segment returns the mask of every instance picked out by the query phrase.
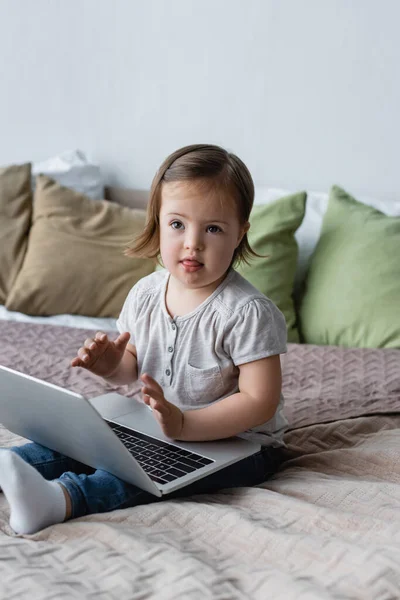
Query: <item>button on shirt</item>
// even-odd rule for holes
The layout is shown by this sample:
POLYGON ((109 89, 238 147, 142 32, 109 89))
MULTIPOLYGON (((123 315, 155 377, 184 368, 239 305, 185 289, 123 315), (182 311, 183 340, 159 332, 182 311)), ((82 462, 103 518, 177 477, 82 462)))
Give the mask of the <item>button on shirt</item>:
MULTIPOLYGON (((184 410, 204 407, 218 400, 238 392, 239 365, 286 352, 286 323, 282 314, 272 301, 262 294, 232 268, 211 295, 190 313, 172 318, 166 309, 165 296, 170 275, 167 270, 156 271, 138 281, 128 295, 117 323, 119 332, 128 331, 131 335, 130 341, 137 349, 138 374, 146 372, 162 386, 166 398, 184 410)), ((247 431, 242 436, 266 445, 283 446, 282 437, 288 425, 283 413, 283 395, 274 417, 265 424, 247 431)))

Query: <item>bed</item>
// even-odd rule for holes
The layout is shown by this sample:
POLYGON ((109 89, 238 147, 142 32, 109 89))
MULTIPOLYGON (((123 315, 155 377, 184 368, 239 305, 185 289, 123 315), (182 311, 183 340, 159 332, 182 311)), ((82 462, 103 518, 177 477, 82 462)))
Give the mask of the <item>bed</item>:
MULTIPOLYGON (((300 600, 344 598, 383 600, 400 598, 400 350, 395 348, 355 348, 326 344, 290 343, 283 358, 283 386, 290 429, 285 436, 287 447, 283 464, 274 477, 259 486, 221 492, 84 517, 50 527, 32 536, 15 535, 9 526, 8 504, 0 493, 0 597, 10 599, 90 598, 105 599, 206 599, 233 600, 238 598, 300 600)), ((88 398, 114 390, 133 398, 140 394, 138 385, 118 386, 107 384, 82 369, 70 369, 69 362, 84 339, 98 329, 115 330, 115 321, 80 318, 70 315, 34 318, 2 308, 0 313, 0 363, 80 393, 88 398)), ((25 443, 21 438, 0 426, 0 448, 25 443)))
MULTIPOLYGON (((290 428, 286 435, 287 455, 279 473, 260 487, 223 491, 214 495, 195 497, 85 517, 48 528, 33 536, 15 536, 8 524, 8 506, 0 495, 0 591, 3 598, 61 598, 65 597, 130 598, 249 598, 316 599, 329 598, 394 599, 400 596, 400 505, 400 351, 384 349, 352 349, 291 343, 284 359, 284 391, 290 428)), ((69 360, 81 342, 92 330, 41 324, 1 321, 0 326, 0 363, 92 397, 105 391, 117 391, 132 397, 139 393, 137 386, 123 387, 104 386, 94 375, 69 368, 69 360)), ((1 427, 0 446, 24 443, 21 438, 1 427)))

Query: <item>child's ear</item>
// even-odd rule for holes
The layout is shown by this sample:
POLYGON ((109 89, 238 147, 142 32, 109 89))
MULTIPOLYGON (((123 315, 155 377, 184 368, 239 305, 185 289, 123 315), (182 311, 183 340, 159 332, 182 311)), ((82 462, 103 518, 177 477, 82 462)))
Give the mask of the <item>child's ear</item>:
POLYGON ((247 220, 243 225, 240 231, 240 233, 238 239, 237 245, 236 248, 239 245, 242 240, 243 236, 247 233, 250 228, 250 224, 247 220))

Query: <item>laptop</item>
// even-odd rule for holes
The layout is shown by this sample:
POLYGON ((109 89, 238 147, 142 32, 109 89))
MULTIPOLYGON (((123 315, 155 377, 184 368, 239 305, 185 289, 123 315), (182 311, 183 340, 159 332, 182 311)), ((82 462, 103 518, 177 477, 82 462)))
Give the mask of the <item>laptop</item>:
POLYGON ((146 404, 133 398, 129 398, 113 392, 87 400, 79 394, 6 367, 0 365, 0 422, 9 430, 23 437, 66 455, 94 468, 105 470, 126 481, 158 497, 163 496, 258 452, 262 448, 259 444, 237 437, 214 441, 200 442, 180 442, 166 437, 146 404))

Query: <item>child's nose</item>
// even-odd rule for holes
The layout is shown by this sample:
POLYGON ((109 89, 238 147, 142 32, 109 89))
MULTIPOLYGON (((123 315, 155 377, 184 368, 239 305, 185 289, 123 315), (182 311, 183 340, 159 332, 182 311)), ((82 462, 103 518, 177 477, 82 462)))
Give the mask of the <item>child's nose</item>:
POLYGON ((195 232, 191 231, 193 232, 188 232, 188 233, 185 239, 185 245, 186 249, 191 250, 200 250, 203 248, 204 244, 202 237, 200 233, 195 232))

